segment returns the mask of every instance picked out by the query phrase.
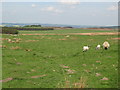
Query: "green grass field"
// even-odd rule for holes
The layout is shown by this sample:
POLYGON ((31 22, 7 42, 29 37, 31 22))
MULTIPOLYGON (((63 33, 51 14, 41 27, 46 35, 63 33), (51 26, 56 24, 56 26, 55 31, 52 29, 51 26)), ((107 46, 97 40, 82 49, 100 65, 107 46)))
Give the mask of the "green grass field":
POLYGON ((116 30, 96 30, 82 29, 68 29, 64 30, 66 29, 63 29, 59 30, 55 30, 41 31, 20 31, 20 34, 36 34, 37 33, 46 34, 50 33, 51 34, 61 34, 74 33, 83 33, 96 32, 119 32, 115 29, 116 30))
MULTIPOLYGON (((3 69, 2 75, 3 75, 2 79, 5 80, 10 77, 12 79, 5 82, 3 82, 3 88, 117 88, 118 84, 118 40, 111 39, 119 37, 116 35, 98 35, 94 36, 84 35, 83 36, 79 35, 69 35, 71 36, 67 37, 64 35, 31 35, 33 36, 25 35, 20 35, 18 36, 6 35, 5 34, 2 36, 3 40, 3 44, 4 48, 2 50, 2 71, 3 69), (110 43, 111 47, 107 50, 96 50, 95 48, 98 44, 102 45, 105 40, 106 42, 106 40, 110 43), (7 38, 14 40, 15 38, 19 38, 22 40, 18 43, 8 43, 7 38), (89 51, 85 52, 82 51, 82 47, 85 45, 89 45, 91 46, 89 51)), ((88 30, 87 31, 83 30, 74 30, 70 29, 72 30, 64 30, 42 31, 30 31, 32 32, 26 31, 21 31, 20 34, 37 33, 53 33, 57 34, 62 33, 68 34, 67 33, 100 32, 114 32, 114 30, 110 31, 106 31, 88 30)))

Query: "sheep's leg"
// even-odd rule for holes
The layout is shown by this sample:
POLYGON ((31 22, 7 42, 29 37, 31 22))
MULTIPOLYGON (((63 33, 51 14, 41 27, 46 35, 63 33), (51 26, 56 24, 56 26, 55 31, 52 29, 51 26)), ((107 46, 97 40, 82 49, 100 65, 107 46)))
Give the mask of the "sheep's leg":
POLYGON ((105 47, 105 50, 107 50, 107 47, 105 47))

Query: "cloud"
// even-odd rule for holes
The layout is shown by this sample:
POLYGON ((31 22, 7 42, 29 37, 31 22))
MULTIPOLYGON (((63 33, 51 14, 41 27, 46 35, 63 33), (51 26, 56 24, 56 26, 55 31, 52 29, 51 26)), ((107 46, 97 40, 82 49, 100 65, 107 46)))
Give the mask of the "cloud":
POLYGON ((108 8, 107 9, 107 10, 112 11, 118 10, 118 6, 112 6, 108 8))
POLYGON ((54 11, 56 9, 53 7, 48 7, 45 9, 43 10, 50 11, 54 11))
POLYGON ((80 0, 59 0, 60 3, 70 5, 80 4, 80 0))
POLYGON ((40 9, 42 10, 40 11, 47 11, 57 13, 63 13, 63 11, 51 6, 48 7, 40 9))
POLYGON ((31 5, 33 8, 37 6, 34 4, 31 5))

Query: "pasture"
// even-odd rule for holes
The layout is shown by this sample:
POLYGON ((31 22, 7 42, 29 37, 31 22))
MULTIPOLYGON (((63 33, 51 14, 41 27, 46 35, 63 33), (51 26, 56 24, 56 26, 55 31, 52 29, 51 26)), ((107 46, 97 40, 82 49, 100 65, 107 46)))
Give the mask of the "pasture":
POLYGON ((74 29, 76 30, 69 29, 71 30, 64 30, 42 31, 20 31, 20 33, 18 36, 8 35, 2 35, 2 82, 3 88, 117 88, 118 84, 118 39, 117 41, 118 36, 116 35, 71 35, 67 34, 70 33, 79 33, 100 32, 118 32, 114 30, 111 31, 107 30, 106 31, 100 30, 82 30, 74 29), (105 42, 106 40, 110 43, 111 47, 107 50, 99 49, 101 50, 96 50, 95 47, 99 44, 103 45, 104 40, 105 42), (90 50, 86 51, 88 52, 83 52, 81 48, 85 45, 91 45, 90 50), (15 43, 16 42, 8 42, 8 38, 14 41, 19 38, 19 42, 15 43), (44 35, 21 35, 24 34, 34 34, 36 33, 42 34, 44 35), (57 34, 64 34, 62 35, 50 35, 49 36, 50 33, 57 34), (70 35, 69 36, 70 37, 66 37, 66 35, 70 35), (44 34, 47 33, 48 35, 45 35, 44 34))

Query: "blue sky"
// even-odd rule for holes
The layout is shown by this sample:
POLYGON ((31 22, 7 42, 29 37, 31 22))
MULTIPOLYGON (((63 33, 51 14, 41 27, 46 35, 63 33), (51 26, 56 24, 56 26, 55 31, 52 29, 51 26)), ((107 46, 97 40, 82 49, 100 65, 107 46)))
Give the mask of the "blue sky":
POLYGON ((4 2, 2 5, 2 22, 15 23, 40 23, 57 24, 63 24, 80 25, 118 25, 118 3, 116 2, 78 2, 80 1, 74 2, 64 2, 64 0, 60 0, 63 2, 4 2))

